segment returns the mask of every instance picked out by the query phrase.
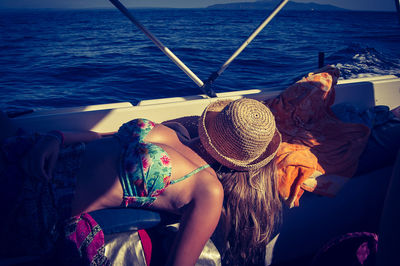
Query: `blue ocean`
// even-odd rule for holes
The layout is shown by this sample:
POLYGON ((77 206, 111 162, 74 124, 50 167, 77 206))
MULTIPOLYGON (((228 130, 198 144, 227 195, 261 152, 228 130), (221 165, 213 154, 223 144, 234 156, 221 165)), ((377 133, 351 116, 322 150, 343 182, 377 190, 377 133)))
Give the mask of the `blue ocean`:
MULTIPOLYGON (((146 99, 190 95, 202 93, 196 84, 188 77, 119 11, 112 9, 98 10, 0 10, 0 108, 6 111, 36 110, 127 101, 134 103, 146 99)), ((302 76, 318 68, 318 52, 325 52, 325 64, 336 65, 340 70, 342 79, 387 74, 400 75, 400 24, 396 13, 384 12, 350 12, 344 11, 326 12, 282 11, 251 43, 214 83, 217 92, 251 89, 284 89, 302 76)), ((265 10, 158 9, 132 9, 133 15, 194 72, 201 80, 205 80, 224 63, 270 12, 265 10)))

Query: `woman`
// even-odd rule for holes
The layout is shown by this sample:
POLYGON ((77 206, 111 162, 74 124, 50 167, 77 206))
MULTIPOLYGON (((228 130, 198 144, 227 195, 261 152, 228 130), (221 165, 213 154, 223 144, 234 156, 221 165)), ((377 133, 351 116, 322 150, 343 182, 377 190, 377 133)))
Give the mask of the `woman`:
MULTIPOLYGON (((153 123, 146 119, 137 119, 124 124, 113 137, 98 138, 97 134, 90 132, 76 134, 68 133, 52 132, 39 138, 20 160, 25 172, 53 181, 56 177, 62 175, 58 169, 67 162, 60 157, 54 167, 60 143, 67 144, 79 141, 97 140, 88 142, 81 153, 75 151, 75 164, 77 180, 73 196, 70 201, 70 216, 101 209, 120 206, 145 208, 166 211, 182 215, 179 231, 171 251, 168 263, 174 265, 194 265, 206 242, 213 233, 219 221, 227 243, 224 257, 225 263, 242 264, 259 263, 266 243, 271 235, 274 224, 280 213, 280 202, 276 186, 276 177, 273 159, 281 141, 273 115, 267 107, 258 101, 249 99, 242 99, 234 101, 219 101, 208 106, 199 119, 199 138, 188 141, 181 140, 175 131, 163 125, 153 123)), ((15 129, 2 134, 4 151, 8 136, 15 135, 15 129)), ((60 202, 60 198, 56 189, 56 202, 60 202)), ((6 119, 9 128, 13 128, 6 119)), ((8 159, 5 153, 4 160, 8 159)))

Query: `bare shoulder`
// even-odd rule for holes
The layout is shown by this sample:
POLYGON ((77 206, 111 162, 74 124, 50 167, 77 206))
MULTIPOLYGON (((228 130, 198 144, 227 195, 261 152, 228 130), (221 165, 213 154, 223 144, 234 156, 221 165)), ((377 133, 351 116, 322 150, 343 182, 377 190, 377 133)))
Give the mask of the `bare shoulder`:
POLYGON ((223 187, 221 183, 214 172, 211 168, 207 170, 209 171, 204 171, 200 172, 201 174, 201 178, 196 179, 196 188, 194 192, 194 197, 197 198, 207 199, 207 201, 211 201, 215 203, 216 204, 221 203, 222 205, 222 201, 224 194, 223 187))
MULTIPOLYGON (((162 147, 171 155, 172 155, 175 162, 182 166, 178 168, 184 169, 183 165, 186 165, 193 169, 207 163, 192 150, 180 141, 175 131, 161 124, 156 124, 152 131, 147 135, 145 140, 151 142, 156 143, 162 147)), ((223 199, 223 189, 221 184, 212 168, 206 168, 197 174, 201 178, 196 178, 195 188, 193 192, 193 197, 217 200, 223 199)), ((179 174, 177 175, 181 176, 184 174, 179 174)), ((184 170, 188 172, 188 169, 184 170)))
POLYGON ((171 155, 175 152, 179 153, 181 157, 182 156, 193 163, 194 165, 198 167, 207 163, 198 155, 198 154, 179 139, 176 132, 172 129, 158 123, 150 132, 146 137, 145 141, 149 142, 154 143, 162 147, 171 155), (170 153, 167 151, 171 151, 171 149, 174 150, 170 153))
POLYGON ((168 127, 161 124, 156 124, 154 128, 148 133, 145 139, 146 141, 150 142, 163 143, 170 144, 177 143, 181 143, 175 131, 172 129, 168 127))

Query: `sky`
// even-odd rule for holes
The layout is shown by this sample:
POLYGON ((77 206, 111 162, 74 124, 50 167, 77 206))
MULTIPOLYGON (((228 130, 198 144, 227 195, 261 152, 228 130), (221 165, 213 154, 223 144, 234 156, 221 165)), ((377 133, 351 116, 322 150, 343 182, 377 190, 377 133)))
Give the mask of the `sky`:
MULTIPOLYGON (((65 1, 57 0, 0 0, 0 9, 5 8, 102 8, 113 7, 111 3, 107 0, 69 0, 65 1)), ((214 4, 238 2, 254 2, 254 0, 119 0, 128 7, 161 7, 184 8, 202 8, 214 4)), ((329 4, 348 9, 355 10, 363 10, 367 11, 371 10, 378 11, 396 11, 395 0, 294 0, 294 2, 313 2, 321 4, 329 4)))

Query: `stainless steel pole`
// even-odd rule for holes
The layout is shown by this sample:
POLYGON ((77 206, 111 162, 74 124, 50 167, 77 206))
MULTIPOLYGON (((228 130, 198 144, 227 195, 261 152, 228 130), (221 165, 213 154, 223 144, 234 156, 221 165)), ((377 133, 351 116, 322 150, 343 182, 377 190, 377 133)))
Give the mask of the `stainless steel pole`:
POLYGON ((130 20, 143 32, 147 35, 149 39, 154 42, 159 49, 165 54, 184 72, 200 87, 203 87, 204 84, 203 81, 198 78, 186 65, 165 46, 147 29, 138 21, 134 18, 132 14, 126 9, 126 7, 117 0, 110 0, 111 3, 118 9, 130 20))
POLYGON ((221 75, 224 71, 230 64, 246 47, 259 33, 278 13, 286 4, 289 0, 282 0, 273 11, 253 32, 232 55, 221 67, 220 69, 212 74, 207 81, 206 84, 211 84, 217 77, 221 75))

